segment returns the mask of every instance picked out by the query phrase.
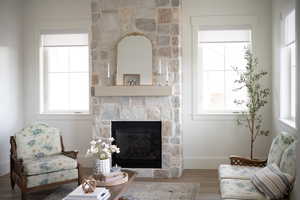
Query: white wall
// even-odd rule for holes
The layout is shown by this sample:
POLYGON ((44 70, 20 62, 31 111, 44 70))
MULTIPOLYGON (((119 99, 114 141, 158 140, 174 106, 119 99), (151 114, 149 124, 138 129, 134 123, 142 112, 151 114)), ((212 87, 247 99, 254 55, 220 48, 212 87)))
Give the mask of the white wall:
MULTIPOLYGON (((257 28, 254 37, 256 38, 255 51, 261 66, 266 71, 271 72, 271 31, 271 0, 184 0, 183 3, 183 90, 183 107, 184 159, 185 168, 217 168, 219 164, 224 163, 229 161, 229 155, 236 154, 243 156, 249 156, 250 152, 250 138, 247 134, 246 130, 237 126, 235 120, 231 117, 218 120, 213 118, 204 120, 196 121, 192 121, 192 65, 191 61, 192 49, 191 42, 192 38, 190 18, 193 16, 210 15, 232 15, 253 16, 257 18, 257 28)), ((265 158, 268 152, 271 137, 261 137, 255 145, 255 156, 265 158)), ((271 131, 271 102, 264 111, 265 127, 271 131)), ((266 86, 271 87, 271 74, 266 82, 266 86)))
POLYGON ((25 124, 28 124, 37 120, 39 121, 43 121, 53 126, 60 128, 64 139, 64 143, 67 150, 76 149, 80 151, 80 158, 84 159, 84 155, 92 135, 92 121, 90 116, 84 116, 80 117, 72 116, 47 116, 39 114, 39 66, 38 64, 39 60, 38 56, 39 52, 39 35, 41 31, 64 30, 90 30, 90 0, 25 0, 24 17, 24 65, 25 109, 25 124))
POLYGON ((8 172, 9 164, 9 136, 14 134, 23 124, 23 115, 22 108, 23 104, 22 81, 22 43, 21 39, 22 27, 22 4, 21 0, 1 0, 0 3, 0 71, 0 91, 1 95, 0 100, 0 175, 8 172))

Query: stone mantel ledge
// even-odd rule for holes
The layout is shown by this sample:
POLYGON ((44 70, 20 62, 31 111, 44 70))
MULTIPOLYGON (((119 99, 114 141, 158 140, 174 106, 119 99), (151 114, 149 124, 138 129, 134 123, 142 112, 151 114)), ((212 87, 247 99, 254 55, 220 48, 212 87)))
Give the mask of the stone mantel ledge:
POLYGON ((94 94, 92 95, 97 96, 103 97, 116 96, 126 96, 130 97, 139 96, 172 96, 173 94, 173 87, 171 86, 148 86, 144 85, 146 86, 97 86, 92 89, 94 94))

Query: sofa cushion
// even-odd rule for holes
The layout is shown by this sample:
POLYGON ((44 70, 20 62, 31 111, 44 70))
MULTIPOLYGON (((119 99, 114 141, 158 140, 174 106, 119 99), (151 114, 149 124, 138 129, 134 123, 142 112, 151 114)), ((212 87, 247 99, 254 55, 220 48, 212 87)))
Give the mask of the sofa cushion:
POLYGON ((63 155, 51 155, 53 156, 48 156, 40 158, 26 159, 25 158, 24 163, 25 173, 28 175, 34 175, 52 172, 63 170, 73 169, 77 167, 77 162, 76 160, 63 155))
POLYGON ((281 199, 285 197, 291 191, 293 179, 290 175, 281 172, 279 168, 278 168, 276 164, 272 164, 255 173, 251 180, 255 187, 264 194, 270 199, 281 199))
POLYGON ((62 149, 61 146, 60 133, 61 132, 57 129, 41 123, 37 123, 39 124, 34 124, 27 127, 23 129, 15 135, 17 148, 17 154, 18 158, 26 159, 29 158, 36 158, 61 153, 62 149))
POLYGON ((70 180, 77 179, 78 177, 78 170, 76 169, 73 169, 69 170, 64 170, 56 172, 43 174, 40 175, 30 176, 27 177, 27 187, 29 188, 42 185, 60 182, 70 180))
POLYGON ((282 155, 282 158, 280 164, 280 169, 283 173, 287 173, 288 174, 294 178, 296 177, 296 142, 295 142, 289 146, 284 152, 282 155))
POLYGON ((228 179, 223 179, 221 180, 220 181, 220 185, 221 195, 222 199, 236 199, 255 200, 266 200, 265 196, 258 191, 251 182, 251 180, 228 179))
POLYGON ((244 166, 226 165, 225 164, 219 166, 219 178, 222 179, 239 179, 250 180, 251 178, 254 174, 255 173, 261 169, 260 167, 248 167, 244 166))
POLYGON ((290 145, 295 141, 295 137, 291 134, 283 132, 274 139, 271 146, 269 153, 267 165, 270 165, 274 163, 278 166, 280 165, 282 155, 285 150, 290 145))

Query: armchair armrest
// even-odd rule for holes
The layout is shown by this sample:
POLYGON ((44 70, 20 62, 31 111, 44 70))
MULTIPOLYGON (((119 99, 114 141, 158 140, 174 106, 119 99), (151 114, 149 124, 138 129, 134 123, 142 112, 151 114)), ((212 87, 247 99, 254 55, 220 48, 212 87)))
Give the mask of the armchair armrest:
POLYGON ((62 154, 68 157, 75 159, 77 159, 77 158, 79 151, 77 150, 73 150, 75 151, 63 151, 62 154))
POLYGON ((248 166, 257 167, 265 167, 267 163, 267 160, 252 160, 244 157, 236 156, 230 156, 230 159, 231 165, 248 166))

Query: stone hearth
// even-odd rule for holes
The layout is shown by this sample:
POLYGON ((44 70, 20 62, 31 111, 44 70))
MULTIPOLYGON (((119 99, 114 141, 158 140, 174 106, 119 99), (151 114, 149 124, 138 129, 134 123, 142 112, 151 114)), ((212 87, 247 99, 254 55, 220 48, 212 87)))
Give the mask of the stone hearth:
POLYGON ((174 88, 174 95, 166 97, 92 97, 94 137, 111 137, 111 121, 162 121, 162 169, 135 169, 139 172, 139 176, 148 177, 176 177, 181 176, 183 164, 182 145, 181 96, 181 51, 180 18, 181 0, 92 0, 92 23, 91 54, 93 70, 92 81, 92 86, 110 86, 114 84, 115 76, 110 80, 106 79, 106 72, 105 63, 109 62, 112 63, 112 71, 116 73, 116 56, 115 47, 119 39, 123 36, 129 33, 136 32, 142 33, 152 40, 153 46, 153 84, 158 86, 158 62, 160 58, 167 58, 169 65, 169 85, 174 88))

